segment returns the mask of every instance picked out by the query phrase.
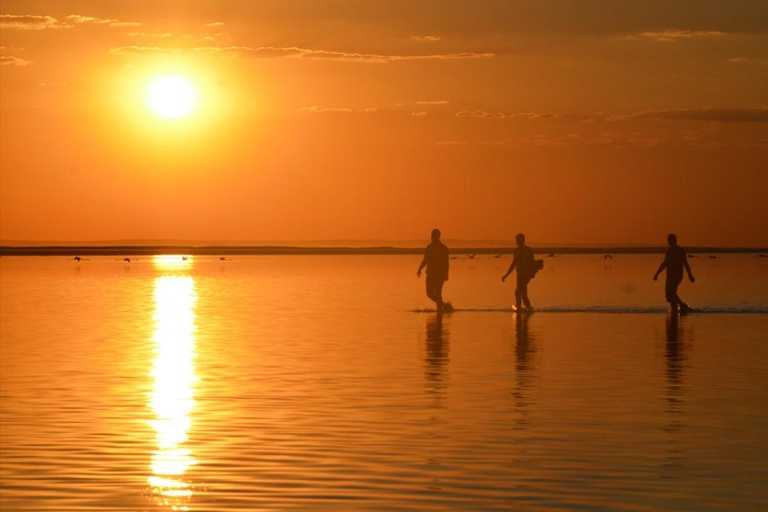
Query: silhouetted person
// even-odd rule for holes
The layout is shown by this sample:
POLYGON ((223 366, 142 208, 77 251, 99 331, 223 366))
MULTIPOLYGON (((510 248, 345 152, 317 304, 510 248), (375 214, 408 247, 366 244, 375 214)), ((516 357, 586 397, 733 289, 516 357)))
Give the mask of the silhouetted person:
POLYGON ((442 293, 443 286, 449 277, 449 252, 447 247, 440 241, 441 233, 439 229, 433 229, 431 235, 432 242, 427 247, 422 261, 417 272, 417 277, 421 277, 422 270, 426 267, 426 293, 428 297, 436 303, 438 311, 448 311, 452 310, 451 304, 443 302, 442 293))
POLYGON ((515 250, 513 260, 506 274, 502 278, 503 283, 511 272, 517 269, 517 285, 515 290, 516 308, 519 312, 521 309, 521 300, 529 312, 533 310, 528 295, 528 284, 537 272, 537 265, 534 259, 534 253, 532 249, 525 245, 525 235, 521 233, 515 237, 518 248, 515 250))
POLYGON ((662 271, 666 270, 665 296, 671 307, 673 313, 690 311, 690 307, 679 298, 677 290, 679 285, 683 279, 683 270, 685 269, 692 284, 695 280, 688 263, 686 251, 678 245, 676 234, 669 234, 667 240, 670 247, 667 251, 664 260, 653 277, 656 281, 658 276, 662 271))

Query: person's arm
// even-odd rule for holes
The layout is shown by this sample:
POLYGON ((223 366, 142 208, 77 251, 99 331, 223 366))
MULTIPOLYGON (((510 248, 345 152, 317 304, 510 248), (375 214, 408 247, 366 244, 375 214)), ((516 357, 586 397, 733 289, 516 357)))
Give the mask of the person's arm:
POLYGON ((653 280, 657 280, 659 274, 666 268, 667 264, 667 258, 666 256, 664 260, 656 272, 653 278, 653 280))
POLYGON ((692 274, 688 261, 687 253, 684 258, 684 267, 687 272, 690 282, 693 283, 695 282, 695 278, 692 274))
POLYGON ((514 257, 513 255, 513 260, 510 266, 505 275, 502 276, 502 282, 504 282, 508 276, 508 275, 512 273, 516 267, 516 263, 517 253, 515 253, 514 257))
POLYGON ((419 277, 420 278, 422 270, 427 264, 427 254, 426 252, 421 263, 418 269, 417 273, 417 277, 419 277))

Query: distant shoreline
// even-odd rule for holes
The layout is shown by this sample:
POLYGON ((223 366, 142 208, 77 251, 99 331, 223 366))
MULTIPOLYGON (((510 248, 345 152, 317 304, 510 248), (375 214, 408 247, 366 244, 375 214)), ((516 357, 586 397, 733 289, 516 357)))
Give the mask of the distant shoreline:
MULTIPOLYGON (((38 246, 28 247, 0 246, 0 256, 108 256, 167 255, 172 254, 217 256, 232 255, 414 255, 423 253, 423 248, 392 247, 388 246, 374 247, 307 247, 283 246, 164 246, 38 246)), ((664 253, 668 247, 556 247, 533 247, 537 255, 598 254, 655 254, 664 253)), ((687 252, 693 254, 749 254, 768 253, 768 248, 698 247, 688 247, 687 252)), ((451 254, 464 255, 508 255, 514 252, 514 246, 505 247, 463 247, 451 249, 451 254)))

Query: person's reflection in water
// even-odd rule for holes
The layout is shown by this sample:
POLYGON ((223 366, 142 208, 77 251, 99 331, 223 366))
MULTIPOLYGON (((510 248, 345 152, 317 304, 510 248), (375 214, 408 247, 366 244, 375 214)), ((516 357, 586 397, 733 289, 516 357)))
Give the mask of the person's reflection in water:
POLYGON ((447 369, 449 361, 449 333, 446 325, 443 321, 443 314, 437 313, 429 318, 426 325, 426 333, 425 340, 426 352, 424 368, 425 376, 429 394, 433 396, 438 403, 445 395, 445 390, 447 383, 447 369))
POLYGON ((682 468, 683 454, 679 446, 681 440, 680 435, 684 425, 683 418, 685 398, 684 370, 686 366, 685 334, 679 315, 675 312, 671 312, 666 319, 666 337, 665 356, 666 366, 665 413, 667 420, 664 430, 667 435, 666 444, 666 457, 664 477, 672 478, 676 475, 672 473, 682 468))
POLYGON ((530 315, 518 313, 515 316, 515 367, 516 381, 513 396, 515 404, 515 415, 517 427, 522 429, 530 424, 528 416, 528 407, 531 403, 530 392, 533 386, 532 377, 534 358, 536 350, 535 343, 535 337, 531 336, 529 329, 530 315))
POLYGON ((442 491, 443 485, 440 476, 444 471, 443 466, 446 455, 446 427, 447 421, 445 407, 442 402, 446 398, 448 382, 449 346, 449 330, 442 313, 438 313, 429 317, 426 324, 424 369, 426 398, 431 404, 428 414, 427 429, 425 433, 426 455, 426 465, 434 476, 426 488, 432 491, 442 491))

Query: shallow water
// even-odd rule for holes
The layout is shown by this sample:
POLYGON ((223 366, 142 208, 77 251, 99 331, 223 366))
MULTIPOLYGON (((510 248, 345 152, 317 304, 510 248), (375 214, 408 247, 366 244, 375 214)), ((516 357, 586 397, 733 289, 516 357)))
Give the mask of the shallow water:
POLYGON ((551 257, 529 288, 538 313, 528 316, 510 313, 514 284, 499 282, 509 259, 454 259, 445 295, 464 311, 448 315, 412 312, 429 306, 415 272, 420 259, 408 256, 236 257, 224 262, 214 258, 140 258, 128 264, 105 257, 78 263, 61 258, 1 258, 0 267, 0 509, 45 511, 122 510, 553 510, 764 510, 768 505, 768 342, 768 264, 749 254, 691 260, 697 283, 681 285, 681 296, 703 312, 675 319, 664 312, 663 283, 651 281, 659 256, 618 256, 608 265, 598 256, 551 257))

